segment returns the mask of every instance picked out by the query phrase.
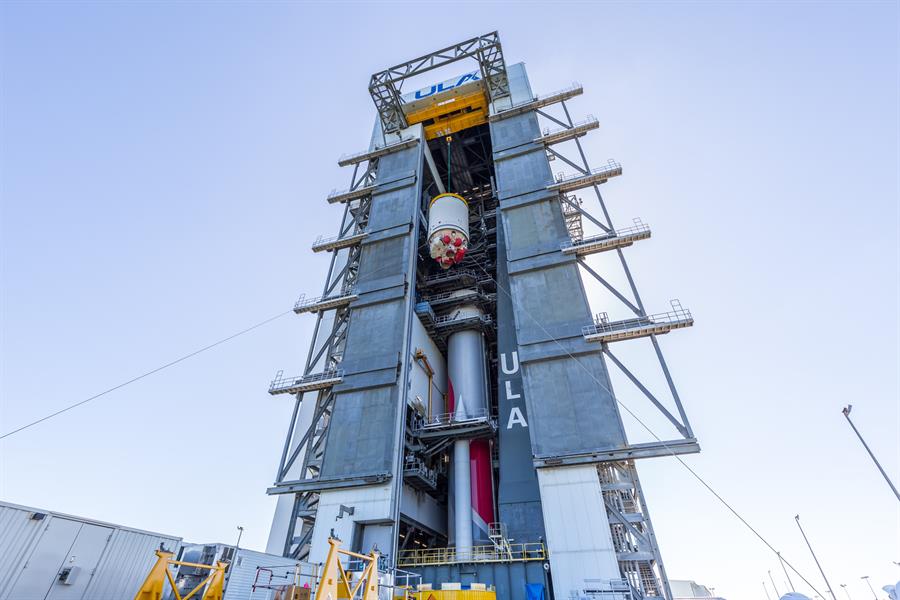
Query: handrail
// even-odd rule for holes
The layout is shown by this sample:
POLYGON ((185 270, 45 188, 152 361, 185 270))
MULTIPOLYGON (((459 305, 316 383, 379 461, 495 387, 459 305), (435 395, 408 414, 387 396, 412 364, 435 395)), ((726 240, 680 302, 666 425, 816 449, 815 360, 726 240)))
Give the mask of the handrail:
POLYGON ((620 163, 613 159, 608 159, 605 165, 598 167, 592 169, 586 173, 579 172, 574 174, 568 175, 561 173, 558 174, 553 184, 569 183, 576 180, 606 173, 621 172, 622 167, 620 163))
POLYGON ((343 378, 344 373, 343 369, 330 369, 321 372, 293 377, 283 377, 283 371, 279 371, 270 384, 269 391, 271 393, 276 390, 287 389, 292 387, 326 380, 343 378))
POLYGON ((585 119, 574 123, 570 126, 564 126, 553 129, 547 128, 543 129, 538 139, 541 138, 552 136, 566 132, 575 130, 595 123, 599 123, 598 119, 593 114, 588 114, 585 119))
POLYGON ((305 294, 302 294, 295 303, 293 311, 296 311, 321 303, 340 300, 352 297, 355 295, 355 291, 352 287, 351 289, 334 294, 320 296, 308 298, 307 299, 305 294))
POLYGON ((601 313, 595 319, 595 323, 582 328, 582 335, 593 335, 616 332, 634 328, 656 325, 675 324, 693 321, 690 310, 682 308, 678 300, 672 300, 673 311, 614 321, 609 321, 606 313, 601 313))
POLYGON ((591 236, 583 237, 580 239, 564 241, 560 244, 561 249, 569 248, 575 246, 616 239, 635 235, 639 235, 650 232, 650 227, 642 222, 640 218, 634 218, 635 225, 625 228, 610 231, 591 236))
POLYGON ((486 563, 509 562, 543 561, 547 559, 548 555, 544 544, 539 542, 532 543, 513 543, 501 550, 493 545, 474 546, 469 548, 459 548, 455 547, 406 550, 400 552, 398 558, 398 566, 405 567, 435 565, 459 563, 486 563))

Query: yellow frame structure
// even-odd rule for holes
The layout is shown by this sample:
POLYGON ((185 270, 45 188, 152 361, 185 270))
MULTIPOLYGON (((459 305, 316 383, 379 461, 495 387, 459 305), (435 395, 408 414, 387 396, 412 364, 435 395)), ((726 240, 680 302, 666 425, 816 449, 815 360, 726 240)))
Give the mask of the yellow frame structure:
POLYGON ((377 570, 379 553, 373 550, 369 555, 365 555, 340 549, 340 540, 329 537, 328 542, 330 547, 316 591, 315 600, 352 600, 366 582, 359 600, 378 600, 379 583, 377 570), (340 555, 357 558, 364 561, 366 565, 355 585, 344 569, 340 561, 340 555))
POLYGON ((209 565, 172 560, 174 553, 158 550, 155 554, 159 557, 133 600, 162 600, 163 589, 167 579, 172 588, 176 600, 188 600, 193 597, 208 583, 210 583, 200 600, 223 600, 224 576, 229 563, 219 561, 214 565, 209 565), (210 574, 185 596, 180 595, 168 565, 175 565, 192 567, 210 570, 210 574))

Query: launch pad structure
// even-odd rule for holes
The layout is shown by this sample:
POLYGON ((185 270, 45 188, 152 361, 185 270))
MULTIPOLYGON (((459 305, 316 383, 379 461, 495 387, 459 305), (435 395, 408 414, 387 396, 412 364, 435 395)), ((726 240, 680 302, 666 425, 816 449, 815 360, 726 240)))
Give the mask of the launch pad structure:
POLYGON ((320 297, 298 300, 294 311, 315 318, 313 338, 300 376, 277 375, 268 392, 294 396, 293 410, 271 494, 278 499, 267 551, 313 562, 323 562, 335 535, 354 553, 380 552, 383 568, 417 572, 426 584, 478 582, 493 585, 500 599, 522 600, 537 588, 556 598, 671 599, 671 592, 636 468, 638 460, 700 451, 660 346, 659 336, 694 324, 691 313, 674 300, 670 311, 648 314, 626 260, 625 249, 650 237, 650 228, 641 221, 617 229, 599 187, 623 172, 613 160, 592 168, 580 140, 600 127, 596 117, 573 121, 568 103, 584 92, 579 84, 546 95, 533 94, 523 63, 507 65, 497 31, 465 41, 374 74, 368 86, 378 114, 368 148, 338 161, 353 170, 348 189, 327 195, 328 203, 344 205, 338 234, 317 239, 311 250, 330 254, 330 266, 320 297), (673 427, 672 439, 629 443, 610 380, 611 363, 673 427), (655 395, 611 348, 620 342, 651 345, 667 390, 655 395), (607 310, 627 317, 592 316, 582 277, 595 278, 616 300, 607 310), (612 254, 628 285, 621 291, 587 259, 598 253, 612 254), (450 79, 404 94, 404 83, 452 65, 463 71, 450 79), (569 174, 553 175, 550 160, 564 165, 569 174))

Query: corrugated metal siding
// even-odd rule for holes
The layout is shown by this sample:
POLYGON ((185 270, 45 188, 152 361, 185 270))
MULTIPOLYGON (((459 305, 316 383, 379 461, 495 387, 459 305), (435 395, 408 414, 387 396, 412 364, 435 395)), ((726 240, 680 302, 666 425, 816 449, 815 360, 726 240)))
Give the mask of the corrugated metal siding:
MULTIPOLYGON (((86 600, 121 600, 133 597, 156 558, 154 551, 164 542, 167 549, 177 552, 181 544, 181 538, 127 528, 116 525, 49 511, 0 502, 0 599, 5 599, 11 593, 14 583, 40 540, 43 533, 53 519, 62 519, 112 528, 113 532, 106 545, 93 573, 83 573, 91 578, 82 597, 86 600), (48 515, 40 521, 30 519, 35 511, 48 515)), ((47 589, 51 590, 58 572, 59 564, 40 565, 30 564, 28 569, 39 569, 46 571, 47 589)))
POLYGON ((581 466, 539 469, 538 474, 555 598, 567 599, 573 593, 580 595, 585 586, 585 579, 617 579, 621 577, 619 571, 603 500, 596 465, 581 466))
MULTIPOLYGON (((292 584, 296 561, 283 557, 250 550, 240 549, 230 571, 224 596, 224 600, 268 600, 273 594, 261 589, 251 596, 252 588, 256 575, 257 567, 264 567, 273 568, 275 576, 287 575, 288 579, 276 579, 275 581, 292 584)), ((311 566, 304 568, 303 573, 310 572, 311 566)))
POLYGON ((176 553, 181 544, 181 540, 174 537, 117 529, 114 533, 96 569, 84 597, 93 600, 119 600, 133 597, 156 560, 155 550, 163 543, 166 549, 176 553))
POLYGON ((33 546, 35 541, 48 523, 49 515, 42 520, 31 520, 31 515, 33 511, 10 505, 0 504, 0 598, 4 598, 8 594, 15 579, 21 571, 33 546))

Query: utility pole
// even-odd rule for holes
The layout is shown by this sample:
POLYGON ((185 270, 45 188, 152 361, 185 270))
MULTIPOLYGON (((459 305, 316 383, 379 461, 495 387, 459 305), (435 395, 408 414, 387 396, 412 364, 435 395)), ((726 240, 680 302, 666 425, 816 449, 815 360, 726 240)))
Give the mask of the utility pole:
POLYGON ((799 514, 795 516, 795 520, 808 547, 826 584, 828 591, 831 595, 833 600, 837 600, 837 599, 818 560, 804 531, 801 525, 800 526, 799 514))
POLYGON ((241 526, 237 526, 238 534, 237 540, 235 546, 235 550, 239 549, 239 546, 240 542, 244 529, 245 528, 241 526))
POLYGON ((787 579, 788 584, 790 587, 792 592, 796 592, 785 565, 780 553, 781 552, 776 552, 784 572, 787 579))
POLYGON ((870 590, 873 594, 873 598, 875 598, 875 600, 878 600, 877 594, 875 592, 869 580, 869 576, 867 574, 866 576, 862 576, 861 579, 865 580, 870 590))
POLYGON ((782 596, 781 595, 778 591, 770 570, 768 570, 768 575, 776 595, 776 597, 780 598, 782 596))
POLYGON ((900 502, 900 493, 890 479, 873 453, 851 420, 849 416, 853 406, 848 404, 845 408, 842 409, 842 413, 877 467, 885 480, 888 484, 896 497, 900 502))

